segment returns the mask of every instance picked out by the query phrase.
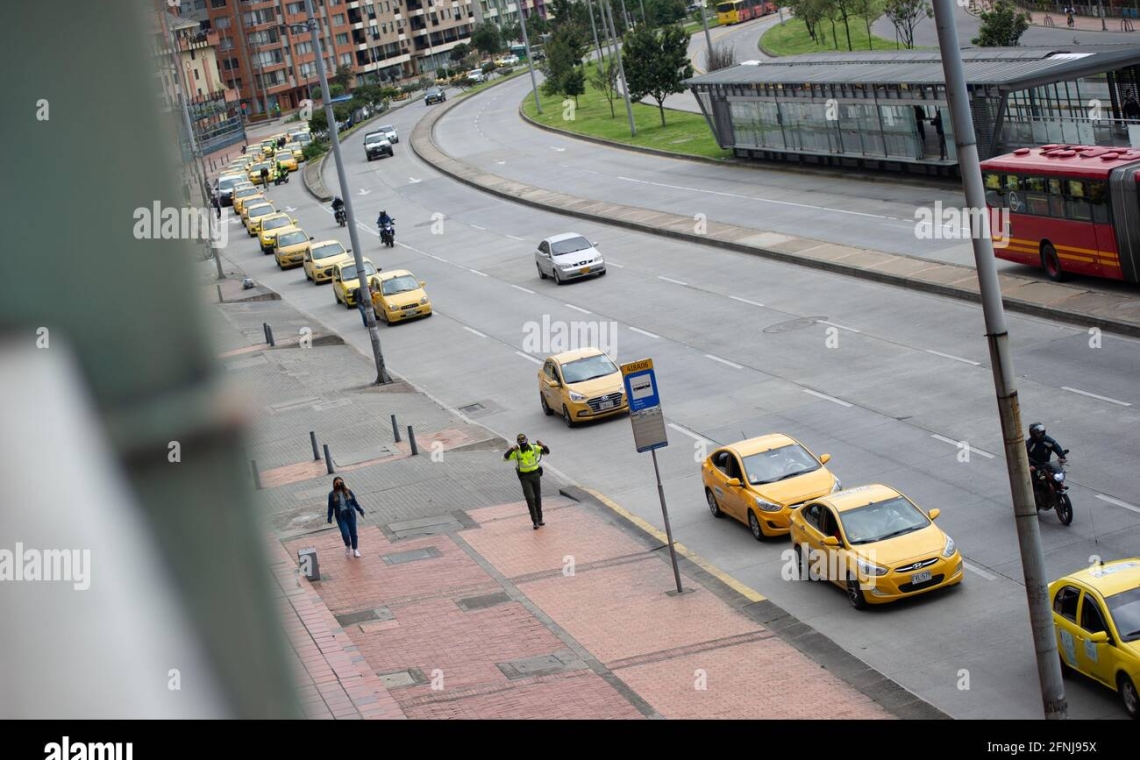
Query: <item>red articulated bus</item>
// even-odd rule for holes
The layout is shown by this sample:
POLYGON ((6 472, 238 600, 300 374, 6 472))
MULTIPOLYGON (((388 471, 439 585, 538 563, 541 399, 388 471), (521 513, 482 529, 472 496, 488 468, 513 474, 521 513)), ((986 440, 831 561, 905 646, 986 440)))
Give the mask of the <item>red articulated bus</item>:
POLYGON ((1036 148, 1025 148, 980 162, 988 206, 1009 217, 1008 246, 994 249, 998 258, 1042 268, 1053 281, 1062 281, 1071 273, 1138 283, 1140 277, 1140 149, 1051 144, 1036 148))

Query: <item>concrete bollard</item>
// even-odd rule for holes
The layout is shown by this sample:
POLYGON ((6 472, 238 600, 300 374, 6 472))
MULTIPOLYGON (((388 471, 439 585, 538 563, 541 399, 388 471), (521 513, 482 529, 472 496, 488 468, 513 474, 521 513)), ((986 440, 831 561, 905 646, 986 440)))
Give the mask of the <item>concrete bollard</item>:
POLYGON ((223 302, 223 296, 220 285, 219 283, 217 286, 216 284, 218 298, 218 302, 221 303, 223 302))
POLYGON ((390 415, 391 419, 392 428, 395 442, 400 442, 401 438, 396 417, 396 414, 390 415))
POLYGON ((333 462, 328 444, 324 444, 323 448, 327 471, 328 474, 334 474, 335 470, 333 462))
POLYGON ((314 461, 319 461, 321 458, 320 449, 319 451, 317 439, 314 431, 310 431, 310 438, 314 457, 314 461))
POLYGON ((415 438, 414 437, 413 427, 409 425, 407 429, 408 433, 408 437, 412 455, 418 455, 418 450, 415 438))
POLYGON ((267 323, 263 323, 263 327, 265 335, 266 343, 271 347, 275 347, 275 343, 271 327, 267 323))
POLYGON ((261 490, 262 488, 258 469, 257 465, 256 460, 250 460, 251 469, 256 490, 261 490))

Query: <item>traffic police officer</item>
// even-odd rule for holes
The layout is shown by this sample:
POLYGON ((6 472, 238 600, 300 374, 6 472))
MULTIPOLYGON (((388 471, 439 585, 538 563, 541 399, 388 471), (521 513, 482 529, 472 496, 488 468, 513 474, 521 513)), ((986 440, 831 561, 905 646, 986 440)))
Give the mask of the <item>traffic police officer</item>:
POLYGON ((517 472, 530 513, 534 531, 544 524, 541 502, 541 483, 542 469, 540 465, 542 455, 551 453, 549 448, 539 440, 531 444, 524 433, 518 433, 517 444, 505 452, 504 460, 515 460, 517 472))

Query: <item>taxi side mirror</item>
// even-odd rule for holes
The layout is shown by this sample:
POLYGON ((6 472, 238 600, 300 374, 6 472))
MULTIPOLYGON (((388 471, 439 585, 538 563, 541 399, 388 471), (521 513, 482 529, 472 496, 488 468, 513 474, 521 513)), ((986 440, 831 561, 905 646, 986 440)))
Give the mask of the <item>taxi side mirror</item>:
POLYGON ((819 460, 821 464, 827 464, 831 459, 830 454, 825 453, 820 456, 819 460))
POLYGON ((1094 644, 1102 644, 1108 642, 1108 635, 1106 631, 1102 631, 1091 634, 1089 641, 1094 644))
POLYGON ((930 520, 935 520, 941 513, 939 508, 934 508, 929 511, 928 515, 930 520))
POLYGON ((736 488, 740 488, 742 485, 740 478, 731 478, 725 483, 729 487, 736 488))
POLYGON ((426 282, 422 280, 419 283, 421 287, 425 287, 426 286, 426 282))
POLYGON ((834 536, 825 536, 822 541, 823 545, 831 547, 837 547, 841 545, 838 538, 834 536))

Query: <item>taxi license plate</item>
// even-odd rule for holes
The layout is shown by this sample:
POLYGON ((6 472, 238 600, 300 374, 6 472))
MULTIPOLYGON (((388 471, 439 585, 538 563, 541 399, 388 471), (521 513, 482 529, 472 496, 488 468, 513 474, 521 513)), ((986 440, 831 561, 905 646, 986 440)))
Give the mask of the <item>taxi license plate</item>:
POLYGON ((911 576, 911 584, 917 584, 930 581, 932 577, 931 571, 922 571, 911 576))
POLYGON ((614 403, 612 401, 606 400, 599 403, 599 409, 603 410, 610 409, 614 407, 614 403))
POLYGON ((406 315, 415 315, 419 314, 418 309, 409 309, 402 312, 406 315))
POLYGON ((584 267, 580 269, 580 273, 583 274, 588 274, 590 271, 590 267, 584 267))

